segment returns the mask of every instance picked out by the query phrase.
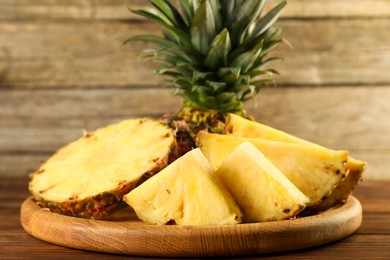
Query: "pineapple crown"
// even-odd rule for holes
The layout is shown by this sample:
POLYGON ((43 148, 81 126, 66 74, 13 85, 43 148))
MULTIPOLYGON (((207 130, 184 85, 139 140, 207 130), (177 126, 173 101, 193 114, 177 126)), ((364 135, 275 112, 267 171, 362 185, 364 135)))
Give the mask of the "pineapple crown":
POLYGON ((265 69, 263 65, 280 57, 266 57, 269 52, 285 40, 280 37, 281 29, 273 25, 286 4, 286 1, 281 2, 267 13, 262 15, 266 0, 182 0, 174 2, 167 0, 148 0, 153 5, 142 10, 130 10, 136 14, 143 16, 159 24, 162 30, 162 36, 150 35, 139 35, 131 37, 127 41, 138 41, 149 42, 159 45, 155 48, 143 50, 143 57, 150 59, 159 64, 155 72, 169 77, 161 83, 167 83, 175 88, 174 94, 182 96, 187 106, 202 110, 215 110, 222 113, 243 111, 243 102, 254 97, 262 87, 266 86, 273 82, 273 74, 279 73, 273 69, 265 69))

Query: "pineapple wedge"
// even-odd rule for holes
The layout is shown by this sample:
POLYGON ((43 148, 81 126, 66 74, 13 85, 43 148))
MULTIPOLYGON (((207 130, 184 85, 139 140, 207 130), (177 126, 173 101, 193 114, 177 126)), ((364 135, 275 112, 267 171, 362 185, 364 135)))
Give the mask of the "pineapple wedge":
MULTIPOLYGON (((316 144, 294 136, 277 129, 244 118, 238 115, 233 114, 229 114, 226 119, 225 132, 230 135, 233 135, 238 137, 255 138, 292 143, 303 144, 311 146, 325 148, 316 144)), ((345 201, 355 188, 362 177, 366 164, 365 162, 357 160, 349 156, 347 161, 346 168, 347 176, 339 185, 330 196, 327 200, 321 203, 323 205, 318 205, 317 210, 323 211, 340 202, 345 201)))
POLYGON ((178 159, 163 170, 139 186, 123 197, 124 201, 128 203, 134 210, 139 218, 147 223, 161 225, 166 224, 189 225, 213 225, 236 224, 241 222, 242 214, 240 209, 230 194, 215 174, 205 157, 199 149, 194 149, 178 159))
POLYGON ((218 169, 217 174, 228 189, 242 210, 244 218, 244 222, 260 222, 281 220, 295 217, 298 213, 304 209, 309 200, 286 176, 282 173, 254 146, 248 141, 237 146, 218 169))
POLYGON ((361 180, 365 165, 365 163, 354 159, 349 156, 346 166, 346 168, 349 172, 345 179, 341 182, 328 198, 321 202, 318 206, 314 207, 310 211, 313 213, 324 211, 340 203, 344 203, 351 194, 361 180))
POLYGON ((144 119, 130 119, 94 131, 60 149, 35 172, 31 174, 31 180, 29 184, 29 189, 39 204, 55 212, 72 216, 98 218, 104 217, 116 209, 121 203, 122 196, 127 193, 134 187, 148 177, 166 167, 168 163, 176 158, 176 141, 172 130, 155 120, 143 118, 144 119))
POLYGON ((333 151, 326 149, 305 145, 280 142, 250 138, 241 138, 227 135, 213 134, 202 131, 198 134, 197 141, 200 148, 212 166, 214 170, 217 170, 230 153, 240 144, 248 141, 257 147, 296 187, 304 193, 311 200, 306 206, 315 206, 330 195, 334 188, 342 181, 345 176, 345 166, 348 156, 348 151, 333 151))

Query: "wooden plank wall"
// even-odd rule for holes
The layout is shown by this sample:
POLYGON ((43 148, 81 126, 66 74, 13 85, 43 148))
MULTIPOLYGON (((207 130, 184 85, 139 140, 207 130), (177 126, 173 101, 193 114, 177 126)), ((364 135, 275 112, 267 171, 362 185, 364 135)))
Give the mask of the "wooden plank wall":
MULTIPOLYGON (((80 136, 83 129, 90 130, 128 117, 149 116, 157 117, 167 111, 174 111, 180 108, 180 100, 170 95, 170 90, 155 87, 155 83, 159 78, 152 73, 152 67, 137 58, 143 44, 122 45, 123 40, 132 35, 148 32, 157 32, 157 27, 129 13, 126 6, 136 9, 144 5, 147 1, 139 0, 0 0, 0 176, 18 176, 27 174, 35 168, 56 149, 80 136)), ((261 92, 254 102, 249 102, 246 107, 258 120, 296 135, 335 149, 348 149, 354 157, 368 161, 365 179, 390 179, 390 25, 390 0, 290 0, 279 22, 284 31, 284 37, 290 41, 295 48, 282 47, 277 52, 284 57, 284 62, 274 63, 282 74, 277 80, 278 86, 261 92)), ((270 6, 278 2, 271 0, 270 6)))

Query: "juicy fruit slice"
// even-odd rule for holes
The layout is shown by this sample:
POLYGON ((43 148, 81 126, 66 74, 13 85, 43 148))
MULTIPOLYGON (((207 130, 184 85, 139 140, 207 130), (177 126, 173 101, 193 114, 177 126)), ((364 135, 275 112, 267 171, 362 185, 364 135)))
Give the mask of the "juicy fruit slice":
POLYGON ((256 138, 283 142, 305 144, 314 144, 307 141, 281 131, 271 127, 245 118, 235 114, 229 113, 226 120, 225 130, 226 134, 233 135, 238 137, 251 138, 256 138))
MULTIPOLYGON (((316 144, 294 136, 277 129, 244 118, 238 115, 233 114, 229 114, 226 119, 225 132, 228 134, 233 135, 238 137, 255 138, 299 144, 309 145, 309 146, 325 148, 316 144)), ((348 157, 346 168, 347 177, 340 183, 340 187, 337 187, 329 198, 318 206, 317 210, 326 210, 334 205, 347 199, 357 185, 363 174, 366 164, 365 162, 357 160, 351 157, 348 157)))
POLYGON ((244 218, 244 222, 259 222, 281 220, 291 218, 295 216, 304 209, 309 200, 286 176, 282 173, 255 147, 248 141, 237 146, 218 169, 217 174, 228 189, 242 210, 244 218))
MULTIPOLYGON (((238 115, 230 113, 226 119, 225 132, 230 135, 247 138, 256 138, 291 143, 302 144, 324 148, 326 148, 319 145, 294 136, 282 131, 257 122, 246 119, 238 115)), ((366 163, 349 157, 348 160, 347 169, 351 169, 360 170, 360 176, 363 173, 366 163)))
POLYGON ((349 156, 347 163, 346 168, 349 172, 345 179, 339 184, 329 197, 322 202, 317 206, 310 210, 313 212, 319 212, 324 211, 339 203, 344 203, 351 194, 361 180, 365 165, 365 163, 354 159, 349 156))
POLYGON ((41 206, 50 208, 54 212, 75 216, 99 218, 108 214, 119 206, 122 196, 127 193, 136 185, 144 179, 166 167, 169 161, 175 159, 175 152, 176 142, 172 130, 157 121, 145 118, 143 119, 131 119, 99 129, 67 145, 59 150, 40 167, 37 171, 32 174, 29 189, 41 206))
POLYGON ((162 225, 174 223, 178 225, 192 225, 235 224, 240 222, 242 217, 241 211, 230 194, 220 181, 213 171, 205 157, 199 149, 194 149, 178 159, 159 173, 152 177, 123 197, 123 198, 135 211, 138 217, 146 223, 162 225))
POLYGON ((199 146, 214 169, 217 170, 230 153, 234 150, 237 145, 246 142, 250 142, 266 156, 290 181, 311 200, 306 206, 312 206, 316 205, 329 196, 335 187, 342 181, 345 176, 345 163, 348 157, 348 151, 332 151, 318 147, 314 147, 305 145, 280 142, 249 138, 241 138, 232 136, 207 133, 203 131, 198 134, 198 142, 199 146))

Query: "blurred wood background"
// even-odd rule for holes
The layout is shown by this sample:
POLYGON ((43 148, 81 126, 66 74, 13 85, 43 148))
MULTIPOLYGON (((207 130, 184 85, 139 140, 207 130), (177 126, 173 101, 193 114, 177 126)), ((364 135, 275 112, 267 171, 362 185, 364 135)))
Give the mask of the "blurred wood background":
MULTIPOLYGON (((143 44, 122 45, 123 41, 134 34, 159 32, 157 26, 131 14, 126 6, 136 9, 146 5, 146 0, 0 0, 0 176, 21 176, 29 173, 61 146, 81 136, 83 129, 89 130, 130 117, 150 116, 157 117, 165 112, 178 110, 181 104, 179 98, 171 96, 171 90, 156 88, 155 83, 159 78, 153 74, 153 67, 137 59, 143 44)), ((365 179, 390 179, 390 0, 290 0, 278 24, 284 29, 284 37, 292 43, 293 49, 285 46, 276 50, 285 60, 274 64, 282 74, 277 79, 277 87, 262 91, 254 102, 249 102, 245 107, 257 120, 314 142, 336 149, 349 149, 352 156, 368 162, 365 179)), ((272 6, 279 1, 270 0, 268 6, 272 6)))

